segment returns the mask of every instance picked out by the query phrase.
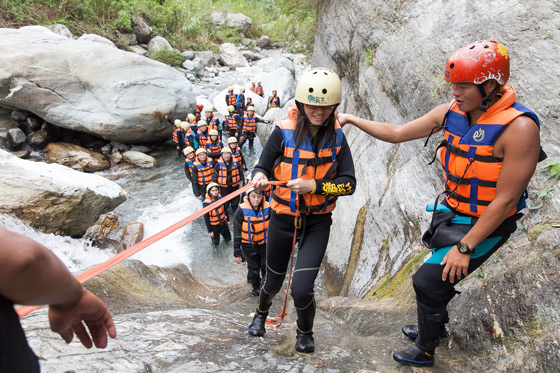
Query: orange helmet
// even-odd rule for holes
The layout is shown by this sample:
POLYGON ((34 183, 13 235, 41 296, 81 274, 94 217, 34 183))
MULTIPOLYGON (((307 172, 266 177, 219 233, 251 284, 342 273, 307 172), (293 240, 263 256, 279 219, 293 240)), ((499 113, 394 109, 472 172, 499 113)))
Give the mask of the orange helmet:
POLYGON ((452 54, 447 62, 445 70, 445 80, 449 82, 469 82, 479 85, 488 80, 493 79, 501 85, 505 84, 509 77, 510 72, 509 63, 509 55, 507 49, 504 44, 491 40, 481 40, 464 46, 452 54))

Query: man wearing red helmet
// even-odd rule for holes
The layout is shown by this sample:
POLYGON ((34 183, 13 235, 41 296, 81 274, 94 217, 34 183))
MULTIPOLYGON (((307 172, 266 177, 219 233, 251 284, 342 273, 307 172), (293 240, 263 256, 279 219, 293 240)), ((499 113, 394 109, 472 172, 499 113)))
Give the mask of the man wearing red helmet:
POLYGON ((516 229, 516 222, 522 215, 519 211, 525 207, 526 188, 540 158, 539 119, 535 113, 516 102, 515 90, 506 83, 509 77, 509 54, 504 44, 491 40, 483 40, 466 45, 452 54, 446 65, 444 80, 450 82, 454 99, 451 103, 439 105, 423 116, 400 126, 367 120, 341 113, 339 120, 341 124, 351 123, 377 139, 393 143, 398 143, 426 137, 442 129, 445 137, 441 144, 440 157, 445 179, 444 188, 444 200, 428 207, 428 211, 433 211, 432 222, 421 240, 434 252, 412 277, 417 302, 418 324, 404 326, 402 332, 416 342, 413 346, 392 355, 398 363, 417 366, 433 366, 434 354, 440 338, 448 335, 444 324, 448 322, 447 304, 456 295, 455 284, 477 269, 503 244, 516 229))

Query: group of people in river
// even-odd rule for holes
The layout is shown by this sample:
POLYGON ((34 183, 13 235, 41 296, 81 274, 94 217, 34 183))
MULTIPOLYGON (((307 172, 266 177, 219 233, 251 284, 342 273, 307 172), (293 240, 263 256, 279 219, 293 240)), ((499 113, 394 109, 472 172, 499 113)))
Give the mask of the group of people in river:
MULTIPOLYGON (((314 68, 302 74, 296 86, 295 105, 289 108, 287 118, 277 123, 252 173, 252 187, 235 214, 240 211, 240 228, 233 235, 239 235, 241 246, 236 261, 249 260, 243 245, 243 236, 254 234, 262 244, 265 255, 260 257, 265 273, 257 291, 258 305, 247 332, 252 336, 264 336, 267 317, 274 297, 280 290, 286 276, 295 238, 298 250, 291 287, 291 291, 297 315, 295 350, 308 353, 315 351, 314 328, 315 312, 314 285, 327 247, 332 220, 331 216, 339 196, 354 194, 356 179, 352 155, 342 127, 349 124, 382 141, 397 143, 428 137, 443 130, 440 158, 445 177, 444 190, 430 209, 433 213, 431 224, 422 237, 423 241, 432 251, 432 255, 411 278, 416 296, 418 324, 404 326, 401 331, 415 343, 402 351, 394 353, 393 358, 402 364, 424 367, 433 365, 435 349, 447 334, 446 324, 449 320, 447 305, 456 294, 455 285, 489 259, 508 239, 515 230, 526 200, 526 188, 538 161, 546 158, 540 147, 538 116, 516 101, 515 91, 508 84, 510 59, 507 49, 501 42, 484 40, 466 45, 452 54, 446 63, 444 79, 451 83, 453 101, 436 107, 423 116, 402 125, 378 122, 336 112, 342 100, 342 86, 337 73, 325 68, 314 68), (270 186, 269 180, 278 181, 267 201, 263 195, 270 186)), ((210 109, 206 114, 206 119, 197 123, 196 131, 189 126, 196 142, 176 146, 185 153, 192 164, 187 166, 198 198, 209 203, 219 200, 221 185, 234 186, 222 180, 241 180, 243 167, 233 155, 239 141, 228 120, 228 145, 218 152, 207 143, 220 140, 219 132, 206 133, 208 125, 216 125, 211 131, 220 131, 210 109), (216 160, 217 165, 207 170, 208 157, 216 160), (187 156, 196 149, 196 159, 187 156)), ((114 329, 106 320, 99 332, 105 336, 100 348, 114 329)), ((0 283, 2 299, 15 293, 5 292, 6 284, 0 283)), ((53 299, 51 309, 68 301, 53 299)), ((30 301, 18 296, 18 302, 30 301)), ((4 257, 0 262, 3 274, 4 257)), ((209 219, 222 219, 217 215, 209 219)))

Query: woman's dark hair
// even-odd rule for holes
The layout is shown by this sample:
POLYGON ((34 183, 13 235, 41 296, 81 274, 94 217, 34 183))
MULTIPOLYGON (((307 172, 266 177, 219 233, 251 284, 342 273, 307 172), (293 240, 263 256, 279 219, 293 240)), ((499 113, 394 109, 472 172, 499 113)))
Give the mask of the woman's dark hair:
POLYGON ((325 126, 317 127, 312 125, 304 110, 304 105, 296 100, 296 105, 299 111, 295 129, 294 136, 296 147, 298 147, 308 138, 308 128, 318 128, 315 136, 316 140, 315 144, 311 144, 316 148, 321 148, 328 142, 331 148, 335 148, 337 144, 337 137, 334 124, 335 122, 335 113, 337 105, 336 104, 332 113, 326 121, 325 126))

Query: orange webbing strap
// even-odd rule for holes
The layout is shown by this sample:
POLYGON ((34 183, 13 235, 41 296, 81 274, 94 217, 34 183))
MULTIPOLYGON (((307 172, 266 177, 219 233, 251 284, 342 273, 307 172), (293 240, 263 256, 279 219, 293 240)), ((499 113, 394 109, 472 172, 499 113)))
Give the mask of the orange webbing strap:
POLYGON ((298 228, 301 228, 301 217, 299 207, 299 195, 297 195, 296 200, 296 206, 298 206, 296 211, 296 215, 294 221, 294 233, 290 263, 290 268, 287 286, 282 309, 280 314, 279 314, 273 318, 266 320, 270 327, 275 329, 279 328, 282 324, 284 318, 287 314, 286 309, 287 304, 288 294, 290 288, 294 263, 294 259, 295 247, 297 240, 297 232, 298 228), (278 317, 280 319, 278 322, 278 317))
MULTIPOLYGON (((211 210, 222 205, 226 202, 241 194, 254 185, 254 183, 250 183, 220 199, 219 202, 211 204, 182 220, 125 250, 106 261, 84 272, 76 277, 79 282, 83 283, 112 267, 161 239, 205 214, 211 210)), ((42 306, 22 306, 17 309, 18 316, 22 318, 42 306)), ((275 185, 285 184, 287 182, 271 181, 270 184, 275 185)))

